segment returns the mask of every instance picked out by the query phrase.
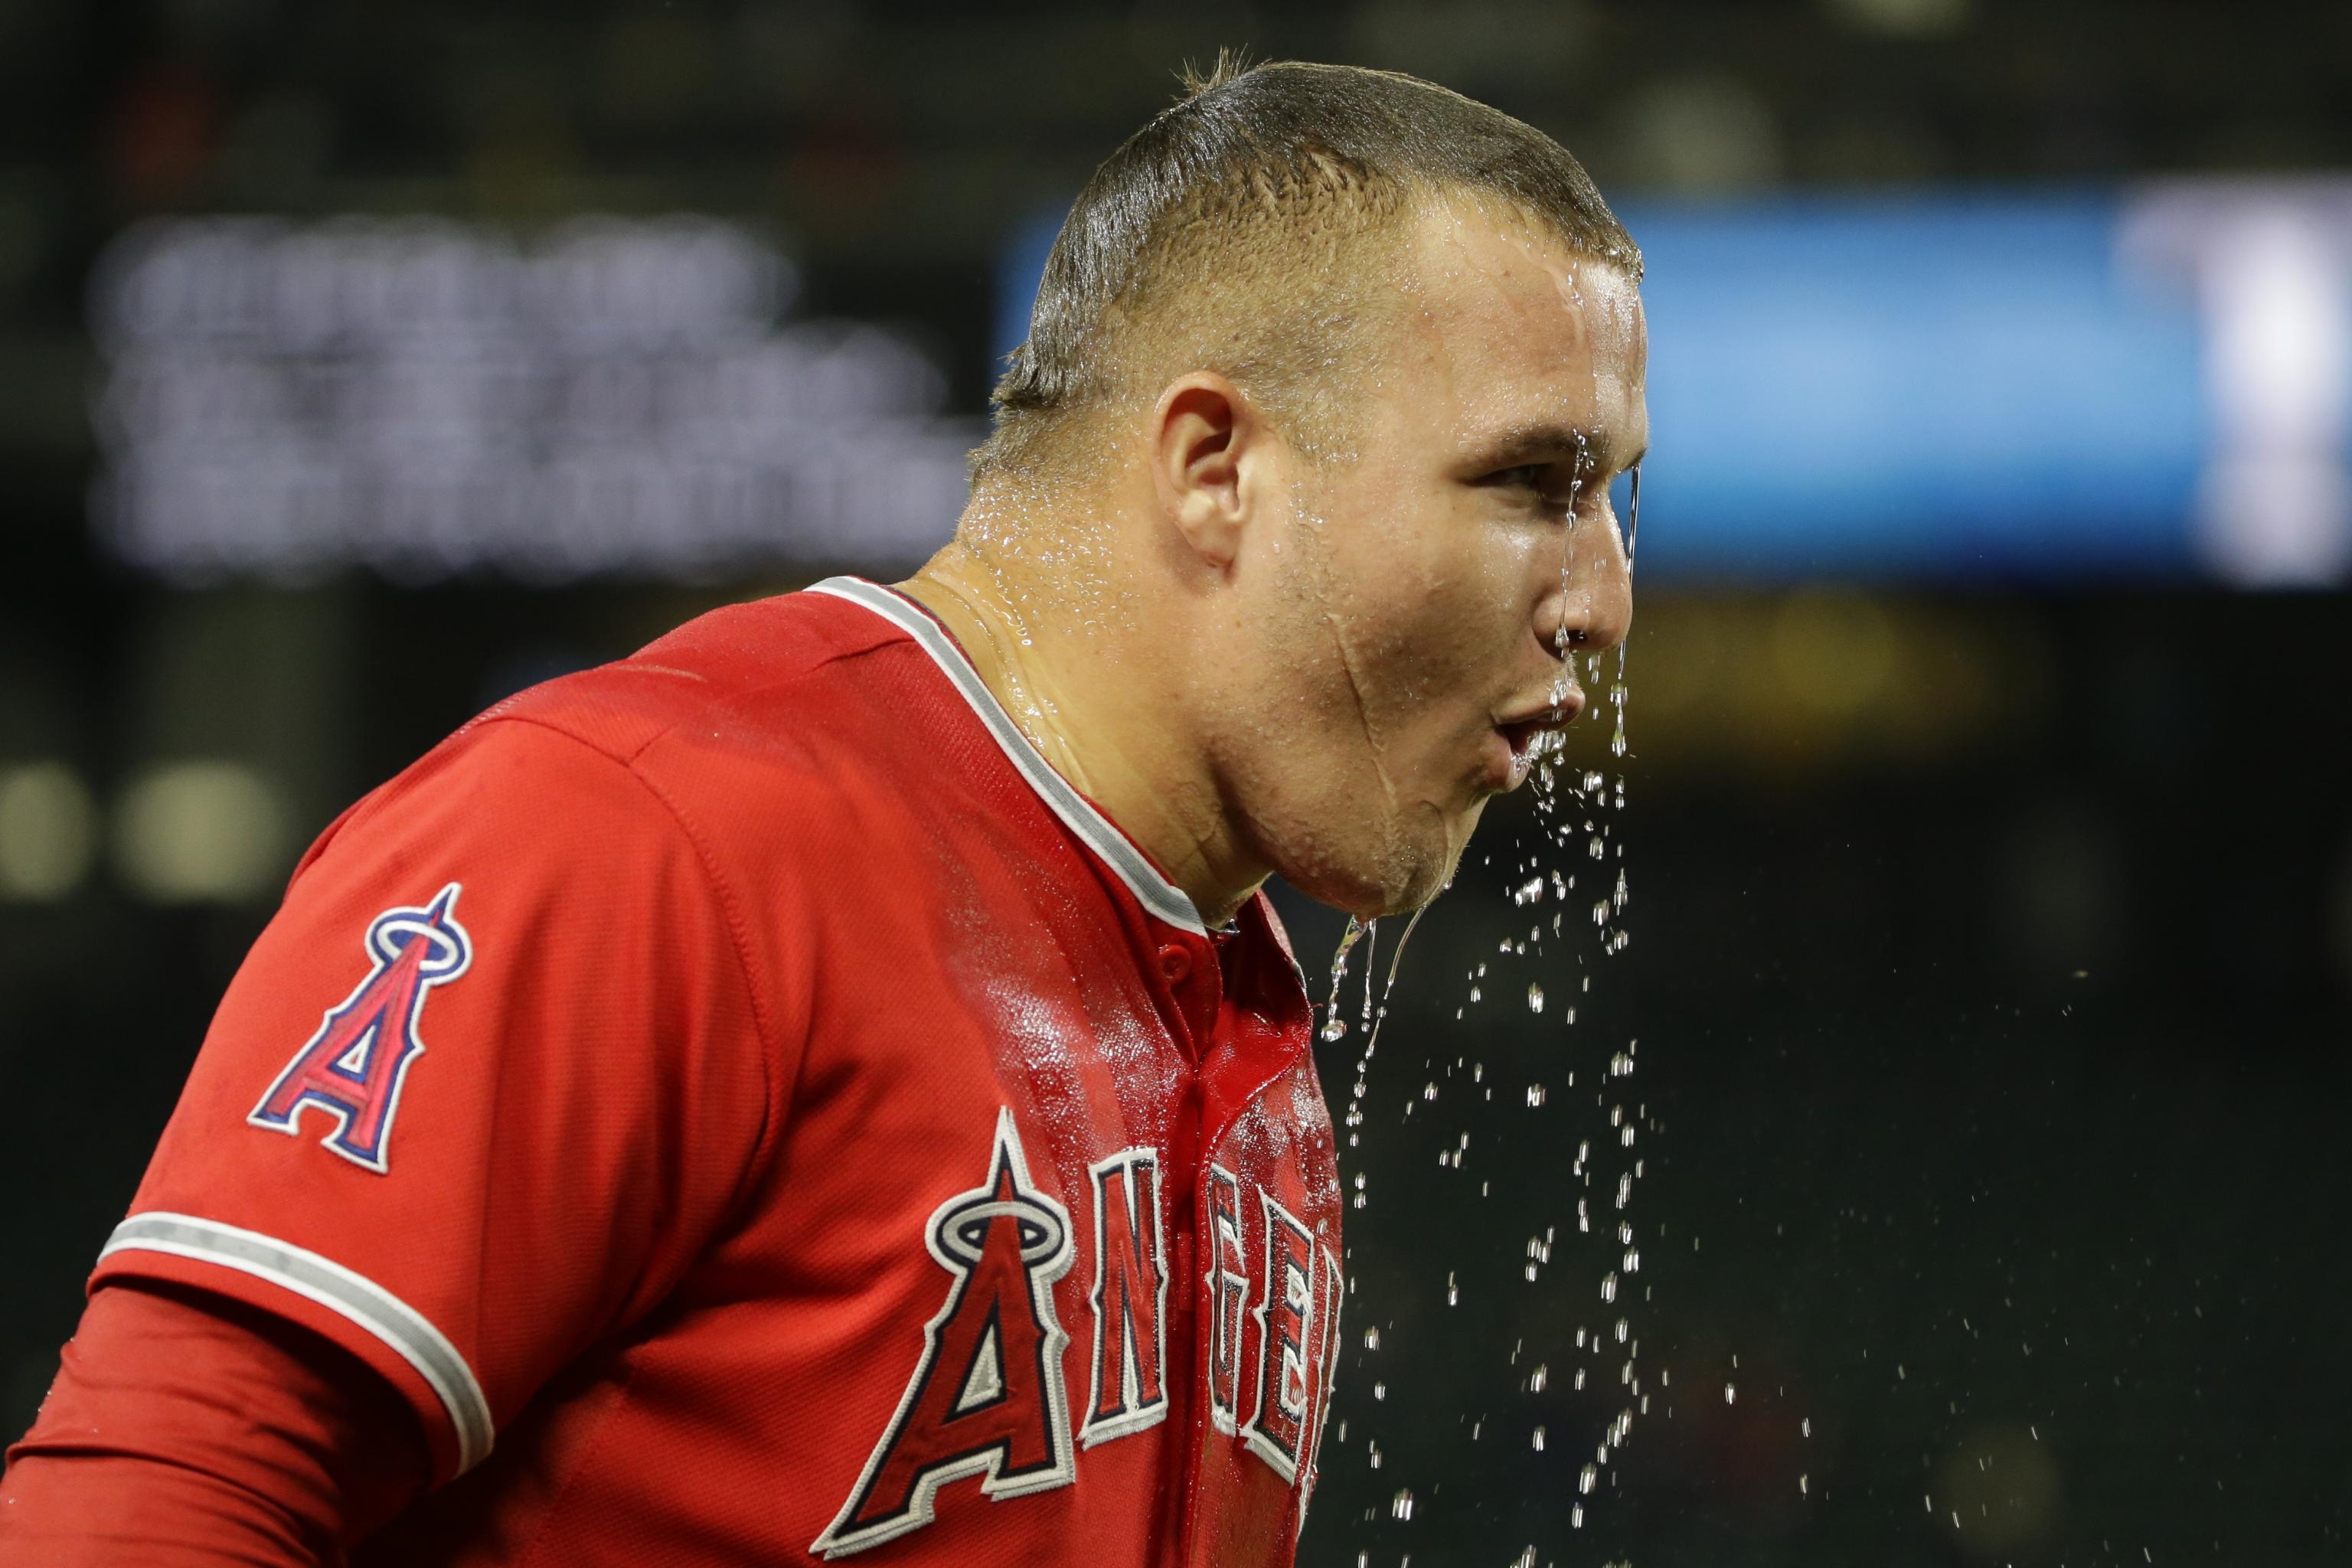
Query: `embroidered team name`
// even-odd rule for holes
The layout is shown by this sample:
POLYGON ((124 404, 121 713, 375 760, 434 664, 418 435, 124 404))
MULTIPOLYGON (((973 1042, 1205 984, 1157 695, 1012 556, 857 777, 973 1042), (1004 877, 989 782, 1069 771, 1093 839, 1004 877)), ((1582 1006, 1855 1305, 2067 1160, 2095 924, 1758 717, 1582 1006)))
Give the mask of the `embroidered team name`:
POLYGON ((1095 1283, 1090 1300, 1094 1311, 1091 1392, 1081 1442, 1085 1447, 1148 1428, 1164 1419, 1170 1407, 1165 1384, 1165 1304, 1168 1279, 1161 1224, 1158 1155, 1149 1148, 1129 1148, 1090 1167, 1094 1199, 1095 1283))
POLYGON ((1314 1320, 1316 1245, 1312 1234, 1267 1193, 1259 1194, 1265 1222, 1265 1265, 1261 1274, 1261 1300, 1252 1314, 1259 1329, 1254 1412, 1244 1434, 1249 1445, 1287 1481, 1295 1479, 1311 1416, 1310 1400, 1317 1376, 1309 1343, 1314 1320))
MULTIPOLYGON (((987 1181, 950 1199, 931 1215, 926 1233, 929 1254, 951 1278, 945 1302, 926 1326, 922 1355, 894 1415, 838 1514, 810 1550, 834 1558, 859 1552, 932 1523, 941 1486, 978 1476, 982 1493, 997 1501, 1072 1483, 1077 1472, 1054 1285, 1072 1268, 1076 1252, 1067 1209, 1034 1184, 1010 1110, 999 1112, 987 1181)), ((1234 1437, 1296 1490, 1303 1520, 1339 1349, 1339 1310, 1344 1288, 1338 1259, 1271 1194, 1252 1184, 1250 1211, 1235 1174, 1211 1163, 1200 1200, 1205 1399, 1211 1426, 1234 1437), (1245 1237, 1252 1211, 1261 1223, 1255 1279, 1245 1237), (1244 1360, 1244 1333, 1255 1324, 1255 1357, 1244 1360)), ((1091 1348, 1077 1446, 1082 1448, 1149 1429, 1169 1417, 1167 1348, 1168 1266, 1161 1155, 1149 1147, 1131 1147, 1092 1163, 1091 1348)))
POLYGON ((1241 1183, 1233 1173, 1213 1163, 1206 1169, 1202 1203, 1209 1268, 1202 1280, 1204 1308, 1209 1316, 1203 1383, 1212 1423, 1219 1431, 1240 1436, 1247 1448, 1296 1489, 1301 1525, 1318 1479, 1316 1462, 1340 1353, 1339 1323, 1345 1284, 1338 1258, 1268 1191, 1255 1188, 1262 1223, 1261 1264, 1253 1281, 1244 1247, 1241 1183), (1255 1362, 1244 1362, 1244 1317, 1257 1327, 1255 1362), (1251 1412, 1246 1421, 1236 1420, 1245 1400, 1251 1412))
POLYGON ((1209 1167, 1205 1195, 1205 1243, 1211 1264, 1203 1281, 1210 1315, 1207 1379, 1211 1419, 1217 1429, 1229 1435, 1237 1431, 1236 1412, 1241 1370, 1243 1323, 1249 1285, 1241 1229, 1240 1188, 1234 1174, 1213 1163, 1209 1167))
POLYGON ((453 914, 462 886, 451 881, 426 906, 387 909, 371 922, 363 942, 373 967, 343 1001, 327 1013, 317 1033, 302 1047, 247 1119, 250 1124, 299 1136, 302 1111, 314 1107, 333 1119, 334 1126, 320 1141, 326 1148, 378 1174, 387 1171, 387 1146, 407 1071, 425 1047, 418 1033, 419 1018, 429 989, 459 979, 471 964, 472 941, 453 914))
POLYGON ((927 1239, 934 1259, 954 1278, 945 1302, 926 1327, 924 1352, 897 1411, 840 1513, 810 1548, 829 1557, 862 1551, 932 1522, 937 1490, 950 1480, 978 1474, 982 1493, 996 1500, 1067 1485, 1075 1477, 1062 1357, 1068 1339, 1056 1316, 1052 1287, 1070 1268, 1074 1247, 1067 1211, 1032 1182, 1011 1110, 1000 1110, 989 1177, 983 1184, 950 1198, 930 1217, 927 1239))

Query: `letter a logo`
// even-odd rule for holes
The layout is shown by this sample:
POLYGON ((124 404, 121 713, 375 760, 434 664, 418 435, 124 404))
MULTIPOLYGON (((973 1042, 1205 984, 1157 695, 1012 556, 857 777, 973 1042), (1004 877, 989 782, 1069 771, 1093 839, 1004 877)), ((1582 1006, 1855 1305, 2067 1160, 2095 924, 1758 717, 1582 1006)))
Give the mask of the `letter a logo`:
POLYGON ((1000 1110, 988 1181, 945 1202, 929 1218, 927 1238, 932 1258, 954 1279, 944 1304, 925 1328, 925 1352, 895 1414, 843 1508, 810 1549, 832 1558, 859 1552, 933 1522, 936 1492, 950 1480, 978 1475, 982 1494, 996 1500, 1067 1485, 1074 1478, 1069 1416, 1062 1362, 1067 1337, 1056 1316, 1051 1288, 1072 1266, 1070 1217, 1062 1204, 1034 1187, 1010 1109, 1000 1110))
POLYGON ((465 974, 471 962, 471 940, 453 913, 462 886, 452 881, 427 906, 387 909, 370 924, 364 944, 374 967, 343 1001, 327 1013, 317 1034, 299 1051, 247 1120, 253 1125, 299 1136, 301 1112, 313 1106, 333 1118, 337 1126, 320 1141, 326 1148, 378 1174, 387 1171, 386 1147, 407 1070, 425 1047, 416 1027, 429 989, 465 974))

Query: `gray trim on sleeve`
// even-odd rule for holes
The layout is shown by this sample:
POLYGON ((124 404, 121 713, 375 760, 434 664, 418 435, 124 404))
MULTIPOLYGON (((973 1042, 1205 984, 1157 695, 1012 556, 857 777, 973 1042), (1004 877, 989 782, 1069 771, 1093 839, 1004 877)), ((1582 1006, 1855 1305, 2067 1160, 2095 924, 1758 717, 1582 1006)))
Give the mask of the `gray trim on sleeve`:
POLYGON ((116 1227, 99 1257, 131 1250, 152 1251, 210 1263, 262 1279, 338 1313, 384 1343, 415 1369, 442 1401, 456 1432, 460 1473, 488 1456, 494 1438, 494 1422, 486 1397, 464 1356, 426 1318, 373 1281, 330 1259, 265 1235, 195 1216, 163 1212, 134 1214, 116 1227))

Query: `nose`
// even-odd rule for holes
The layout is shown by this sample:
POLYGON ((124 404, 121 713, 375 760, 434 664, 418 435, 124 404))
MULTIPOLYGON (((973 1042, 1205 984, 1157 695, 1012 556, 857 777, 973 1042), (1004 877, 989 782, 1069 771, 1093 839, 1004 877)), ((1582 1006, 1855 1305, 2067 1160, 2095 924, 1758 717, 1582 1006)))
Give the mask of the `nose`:
POLYGON ((1631 569, 1622 540, 1610 510, 1603 507, 1598 514, 1579 521, 1572 538, 1572 559, 1564 576, 1553 562, 1549 587, 1539 605, 1534 629, 1540 643, 1557 654, 1570 649, 1595 651, 1619 645, 1629 633, 1633 612, 1631 569))

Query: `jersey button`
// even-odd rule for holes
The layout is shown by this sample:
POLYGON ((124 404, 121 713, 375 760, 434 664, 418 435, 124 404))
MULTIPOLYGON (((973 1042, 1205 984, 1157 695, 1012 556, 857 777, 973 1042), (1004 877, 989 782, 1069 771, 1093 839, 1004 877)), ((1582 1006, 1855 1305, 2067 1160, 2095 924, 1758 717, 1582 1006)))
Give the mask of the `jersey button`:
POLYGON ((1168 944, 1160 949, 1160 960, 1163 975, 1171 986, 1181 984, 1191 973, 1192 961, 1188 950, 1179 944, 1168 944))

